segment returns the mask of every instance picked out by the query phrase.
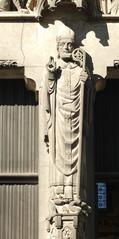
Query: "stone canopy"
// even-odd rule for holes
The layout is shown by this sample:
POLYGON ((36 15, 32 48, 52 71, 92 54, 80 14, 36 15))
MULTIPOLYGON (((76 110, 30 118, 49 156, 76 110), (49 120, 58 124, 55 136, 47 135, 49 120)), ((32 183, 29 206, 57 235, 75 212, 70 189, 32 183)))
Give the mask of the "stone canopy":
POLYGON ((54 11, 55 11, 55 10, 59 5, 76 6, 76 7, 79 11, 80 13, 81 11, 86 13, 86 15, 94 15, 94 12, 98 10, 98 1, 96 0, 39 0, 37 6, 37 16, 40 17, 42 16, 42 12, 47 10, 54 11))

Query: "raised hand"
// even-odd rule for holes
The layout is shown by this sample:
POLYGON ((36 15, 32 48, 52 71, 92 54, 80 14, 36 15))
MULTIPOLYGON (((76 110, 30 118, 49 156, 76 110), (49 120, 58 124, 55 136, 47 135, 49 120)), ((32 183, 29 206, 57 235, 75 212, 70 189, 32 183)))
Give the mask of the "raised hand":
POLYGON ((47 63, 46 67, 48 71, 53 73, 54 72, 56 71, 56 62, 55 62, 53 57, 51 56, 48 63, 47 63))

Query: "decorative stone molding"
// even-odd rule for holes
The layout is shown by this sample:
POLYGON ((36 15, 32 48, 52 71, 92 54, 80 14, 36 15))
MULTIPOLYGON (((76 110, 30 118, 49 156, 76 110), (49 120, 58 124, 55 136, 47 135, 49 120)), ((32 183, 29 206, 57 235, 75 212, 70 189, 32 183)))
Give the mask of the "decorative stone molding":
POLYGON ((17 62, 13 60, 0 60, 0 67, 6 68, 7 67, 17 67, 17 62))
MULTIPOLYGON (((0 60, 0 79, 22 79, 20 80, 24 79, 26 87, 28 90, 33 91, 35 92, 36 90, 36 83, 33 79, 26 77, 24 72, 24 68, 23 66, 19 66, 15 60, 11 60, 8 59, 4 60, 0 60)), ((37 94, 36 95, 37 97, 37 94)))
POLYGON ((37 6, 37 16, 40 17, 42 16, 42 10, 45 10, 50 9, 48 10, 54 11, 58 6, 58 5, 62 4, 61 5, 65 4, 66 5, 67 3, 67 7, 69 4, 72 4, 76 6, 76 8, 81 10, 81 9, 83 10, 87 8, 87 4, 86 0, 67 0, 69 1, 65 0, 39 0, 37 6))
POLYGON ((85 217, 83 214, 79 216, 76 214, 68 214, 60 215, 61 214, 54 216, 53 220, 50 226, 50 238, 55 239, 73 239, 80 238, 85 239, 86 229, 87 225, 85 217))
MULTIPOLYGON (((26 5, 25 3, 23 8, 19 0, 12 0, 12 4, 16 7, 17 11, 16 12, 17 14, 15 15, 19 17, 21 16, 25 18, 28 14, 28 19, 30 14, 32 16, 30 17, 38 18, 42 16, 42 11, 48 10, 53 11, 60 5, 67 5, 67 6, 71 5, 71 6, 75 5, 77 9, 84 12, 85 10, 85 14, 91 17, 115 17, 119 17, 119 4, 118 0, 27 0, 26 5)), ((9 17, 9 12, 12 12, 14 18, 14 10, 13 12, 10 8, 10 0, 1 0, 0 3, 0 17, 3 17, 3 14, 5 14, 5 17, 9 17)))
POLYGON ((1 58, 0 63, 0 79, 24 79, 24 68, 23 66, 19 66, 16 61, 11 59, 7 59, 3 60, 1 58))

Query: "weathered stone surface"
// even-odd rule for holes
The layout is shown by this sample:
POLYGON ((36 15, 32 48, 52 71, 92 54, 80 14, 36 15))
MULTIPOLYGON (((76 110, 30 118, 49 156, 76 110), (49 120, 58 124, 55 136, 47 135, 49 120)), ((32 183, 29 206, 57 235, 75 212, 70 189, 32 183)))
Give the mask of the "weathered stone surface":
MULTIPOLYGON (((74 6, 73 10, 68 5, 68 12, 66 7, 62 12, 62 8, 58 7, 55 13, 48 13, 42 22, 16 22, 0 22, 0 34, 1 38, 0 43, 0 54, 1 60, 15 60, 19 66, 24 66, 25 70, 25 75, 27 79, 33 79, 36 84, 36 88, 39 92, 39 238, 48 238, 49 234, 46 229, 47 219, 49 210, 48 206, 50 190, 49 189, 49 158, 47 150, 48 150, 49 143, 47 141, 47 148, 44 142, 44 133, 43 124, 45 129, 47 125, 44 125, 44 117, 43 112, 44 102, 42 96, 42 92, 43 72, 46 68, 46 64, 49 60, 49 56, 53 56, 55 62, 57 58, 56 36, 59 28, 67 26, 76 33, 76 47, 78 49, 80 45, 82 50, 88 54, 86 64, 89 68, 91 73, 93 72, 93 78, 97 80, 97 90, 103 89, 103 84, 98 84, 98 80, 105 78, 107 74, 107 66, 113 66, 113 61, 119 59, 118 43, 119 35, 118 29, 119 23, 117 22, 109 22, 103 21, 99 22, 94 20, 92 21, 88 21, 85 15, 81 16, 74 6)), ((64 225, 60 231, 65 239, 67 235, 72 238, 72 230, 74 233, 77 223, 77 218, 76 211, 82 211, 82 205, 84 207, 83 211, 87 211, 87 205, 78 204, 74 201, 74 204, 70 203, 70 205, 66 203, 62 206, 57 205, 55 209, 52 204, 53 212, 53 217, 52 224, 50 223, 50 229, 52 232, 52 239, 54 231, 58 230, 55 226, 56 222, 59 228, 60 219, 65 221, 64 225), (56 209, 60 212, 67 213, 66 217, 64 218, 55 217, 56 209), (66 225, 66 221, 71 220, 70 225, 66 225), (75 212, 73 216, 67 214, 73 212, 75 212)), ((76 195, 74 186, 72 182, 75 182, 76 178, 71 175, 70 176, 64 175, 62 178, 62 172, 56 172, 56 165, 53 170, 54 170, 56 176, 55 181, 58 177, 58 184, 61 179, 61 185, 54 186, 56 194, 61 195, 65 193, 66 199, 70 200, 70 194, 74 200, 75 199, 74 195, 76 195)), ((91 155, 90 142, 88 144, 88 154, 87 152, 88 166, 91 167, 90 163, 94 155, 91 155)), ((93 170, 89 168, 90 174, 88 178, 91 178, 93 170)), ((7 20, 11 13, 5 13, 7 20)), ((92 125, 89 131, 92 136, 92 125)), ((0 20, 3 16, 3 13, 0 14, 0 20)), ((59 201, 64 200, 63 196, 59 201)), ((66 71, 70 72, 71 68, 66 71)), ((69 85, 66 80, 66 85, 69 85)), ((19 15, 20 18, 23 15, 19 15)), ((1 74, 4 74, 3 70, 1 74)), ((116 72, 116 78, 118 77, 116 72)), ((87 190, 91 192, 91 189, 87 190)), ((16 13, 14 15, 16 18, 16 13)), ((70 156, 70 151, 68 155, 70 156)), ((64 171, 64 169, 60 171, 64 171)))
MULTIPOLYGON (((73 218, 71 221, 71 229, 69 225, 70 216, 74 215, 77 219, 77 224, 79 219, 81 223, 81 215, 87 216, 91 208, 87 204, 86 189, 87 191, 87 184, 86 180, 87 176, 86 161, 82 149, 85 143, 83 130, 84 114, 84 85, 87 80, 91 80, 88 72, 86 68, 86 53, 79 48, 74 49, 74 32, 69 28, 65 27, 60 29, 57 35, 57 42, 58 60, 55 62, 53 57, 50 57, 49 61, 46 65, 46 70, 44 74, 43 91, 43 103, 47 125, 47 133, 43 136, 48 138, 47 145, 49 142, 49 185, 50 189, 49 196, 49 208, 50 208, 48 220, 50 225, 48 228, 52 237, 55 233, 56 238, 62 237, 63 238, 78 238, 77 234, 77 230, 73 231, 73 218), (66 216, 66 224, 62 225, 63 221, 61 215, 66 216), (82 167, 85 160, 85 168, 82 167), (61 229, 58 233, 57 229, 61 229), (54 219, 55 223, 55 228, 54 225, 54 219)), ((79 231, 83 239, 86 232, 85 228, 82 232, 79 227, 79 231)))

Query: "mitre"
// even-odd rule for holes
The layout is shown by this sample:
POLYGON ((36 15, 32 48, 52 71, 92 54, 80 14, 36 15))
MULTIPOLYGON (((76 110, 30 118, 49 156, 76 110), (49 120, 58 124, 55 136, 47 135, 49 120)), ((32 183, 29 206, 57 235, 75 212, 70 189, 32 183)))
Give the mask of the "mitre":
POLYGON ((56 38, 57 41, 60 41, 62 39, 69 39, 73 41, 74 41, 74 38, 75 34, 74 33, 70 28, 66 27, 61 27, 61 28, 58 32, 56 38))

